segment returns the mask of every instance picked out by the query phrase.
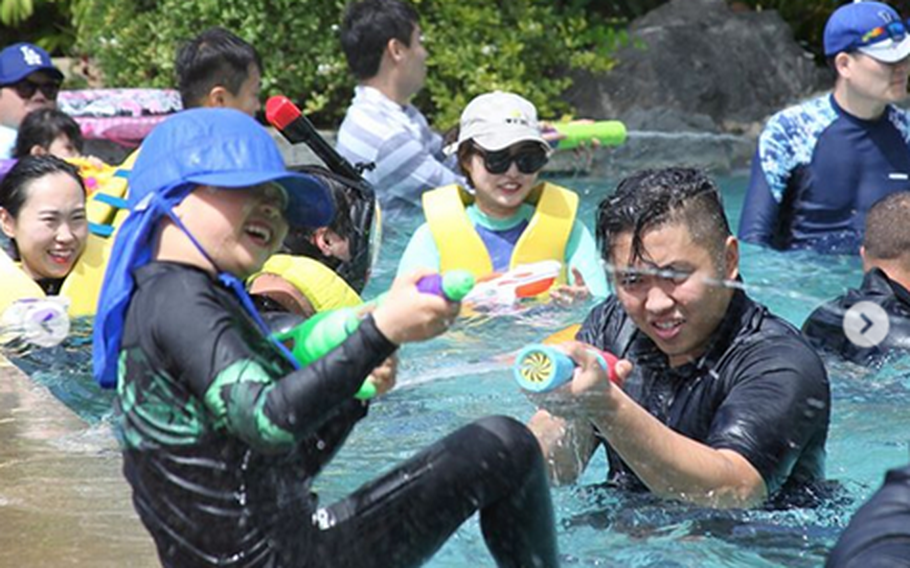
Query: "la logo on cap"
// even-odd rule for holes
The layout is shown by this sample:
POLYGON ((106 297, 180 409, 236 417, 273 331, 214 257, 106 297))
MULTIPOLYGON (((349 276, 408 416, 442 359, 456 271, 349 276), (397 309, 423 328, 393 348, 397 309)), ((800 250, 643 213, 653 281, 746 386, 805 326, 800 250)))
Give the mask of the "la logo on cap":
POLYGON ((42 64, 42 60, 41 55, 29 46, 21 46, 20 49, 25 63, 30 66, 37 66, 42 64))

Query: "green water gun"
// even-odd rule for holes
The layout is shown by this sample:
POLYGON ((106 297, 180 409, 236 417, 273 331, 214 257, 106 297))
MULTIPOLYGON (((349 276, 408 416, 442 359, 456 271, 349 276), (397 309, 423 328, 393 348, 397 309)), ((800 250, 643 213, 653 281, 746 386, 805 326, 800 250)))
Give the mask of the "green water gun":
POLYGON ((556 141, 556 148, 560 150, 573 149, 584 143, 589 143, 593 139, 597 139, 601 145, 619 146, 626 141, 627 132, 624 124, 619 121, 578 122, 570 122, 566 123, 556 122, 549 125, 565 137, 556 141))
MULTIPOLYGON (((361 320, 359 314, 363 306, 344 308, 318 313, 299 325, 287 331, 277 333, 273 336, 279 341, 293 340, 292 353, 302 368, 321 358, 344 342, 359 326, 361 320)), ((443 275, 437 274, 425 276, 418 281, 417 287, 421 292, 439 295, 452 302, 461 301, 473 288, 475 280, 471 273, 463 270, 452 270, 443 275)), ((377 394, 375 385, 367 379, 354 397, 363 400, 369 399, 377 394)), ((385 294, 369 303, 374 305, 382 302, 385 294)))

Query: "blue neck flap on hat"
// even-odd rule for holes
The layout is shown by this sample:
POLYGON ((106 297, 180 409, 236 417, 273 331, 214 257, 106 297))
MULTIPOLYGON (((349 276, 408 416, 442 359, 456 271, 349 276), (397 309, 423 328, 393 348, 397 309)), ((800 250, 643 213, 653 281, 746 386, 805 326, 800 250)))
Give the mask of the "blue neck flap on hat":
MULTIPOLYGON (((109 263, 106 270, 98 308, 93 327, 93 371, 96 381, 104 388, 114 388, 117 383, 118 361, 126 314, 135 286, 133 271, 151 262, 154 240, 159 222, 165 216, 172 218, 207 258, 206 252, 172 212, 173 207, 177 205, 194 189, 194 185, 185 183, 165 188, 147 195, 132 207, 132 211, 118 230, 109 263)), ((264 333, 270 337, 267 327, 253 305, 241 281, 231 274, 221 272, 218 279, 236 294, 244 307, 264 333)), ((272 342, 295 368, 299 368, 295 358, 279 341, 272 342)))

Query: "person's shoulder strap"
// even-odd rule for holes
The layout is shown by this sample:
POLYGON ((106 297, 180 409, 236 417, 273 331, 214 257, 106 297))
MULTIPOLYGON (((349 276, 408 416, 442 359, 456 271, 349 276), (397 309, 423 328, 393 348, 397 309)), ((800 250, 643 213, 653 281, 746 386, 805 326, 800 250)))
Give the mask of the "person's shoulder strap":
POLYGON ((557 260, 563 264, 558 282, 566 283, 566 248, 576 218, 579 199, 576 193, 551 183, 543 182, 533 189, 527 201, 531 203, 536 202, 536 208, 528 226, 522 234, 517 243, 511 261, 512 268, 545 260, 557 260))
POLYGON ((426 192, 421 196, 425 217, 440 254, 440 271, 444 272, 455 269, 469 270, 477 279, 493 273, 493 265, 485 245, 470 220, 464 207, 472 201, 471 196, 458 185, 452 184, 426 192))

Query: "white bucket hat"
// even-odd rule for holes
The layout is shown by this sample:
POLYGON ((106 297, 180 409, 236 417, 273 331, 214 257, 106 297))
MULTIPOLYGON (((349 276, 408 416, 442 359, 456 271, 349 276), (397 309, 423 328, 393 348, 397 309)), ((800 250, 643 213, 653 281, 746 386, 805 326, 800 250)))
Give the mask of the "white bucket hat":
POLYGON ((550 151, 550 144, 542 137, 536 109, 532 103, 520 96, 513 93, 496 91, 476 96, 465 108, 460 119, 459 136, 457 142, 446 147, 444 151, 448 154, 454 154, 463 142, 471 140, 485 150, 494 151, 501 150, 519 142, 526 141, 538 142, 550 151))

